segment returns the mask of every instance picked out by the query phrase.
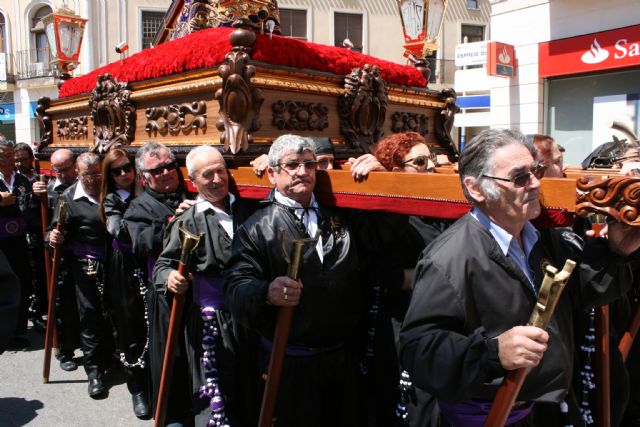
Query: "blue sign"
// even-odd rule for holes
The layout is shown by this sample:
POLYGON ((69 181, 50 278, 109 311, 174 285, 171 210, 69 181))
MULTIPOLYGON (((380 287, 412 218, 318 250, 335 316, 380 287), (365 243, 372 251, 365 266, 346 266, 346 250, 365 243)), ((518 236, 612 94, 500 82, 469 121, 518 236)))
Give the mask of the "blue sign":
POLYGON ((0 121, 11 121, 15 120, 15 108, 14 104, 10 103, 12 104, 0 104, 0 121))
POLYGON ((469 109, 490 108, 490 95, 479 95, 477 96, 461 96, 457 97, 456 104, 461 108, 465 109, 469 109))

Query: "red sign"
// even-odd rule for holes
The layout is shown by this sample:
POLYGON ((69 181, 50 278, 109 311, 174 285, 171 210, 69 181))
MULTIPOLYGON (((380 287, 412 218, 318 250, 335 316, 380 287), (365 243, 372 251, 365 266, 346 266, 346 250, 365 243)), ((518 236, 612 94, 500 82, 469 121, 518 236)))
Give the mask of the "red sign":
POLYGON ((640 25, 564 39, 546 42, 539 44, 539 77, 548 77, 612 69, 640 65, 640 25))
POLYGON ((487 43, 487 74, 491 76, 505 77, 509 78, 515 76, 515 50, 514 46, 499 42, 492 41, 487 43))

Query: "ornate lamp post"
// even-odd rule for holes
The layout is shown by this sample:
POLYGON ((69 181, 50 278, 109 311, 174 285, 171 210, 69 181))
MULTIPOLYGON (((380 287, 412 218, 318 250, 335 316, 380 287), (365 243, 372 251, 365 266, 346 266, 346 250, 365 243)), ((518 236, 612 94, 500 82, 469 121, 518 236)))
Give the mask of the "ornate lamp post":
POLYGON ((87 20, 75 14, 71 9, 67 8, 66 4, 42 19, 44 25, 52 60, 50 61, 59 72, 60 77, 63 81, 71 77, 69 73, 79 65, 78 59, 85 26, 87 20))
POLYGON ((448 3, 448 0, 397 0, 398 8, 400 13, 404 36, 404 41, 405 55, 417 68, 421 70, 428 82, 431 72, 426 57, 438 48, 438 37, 448 3))

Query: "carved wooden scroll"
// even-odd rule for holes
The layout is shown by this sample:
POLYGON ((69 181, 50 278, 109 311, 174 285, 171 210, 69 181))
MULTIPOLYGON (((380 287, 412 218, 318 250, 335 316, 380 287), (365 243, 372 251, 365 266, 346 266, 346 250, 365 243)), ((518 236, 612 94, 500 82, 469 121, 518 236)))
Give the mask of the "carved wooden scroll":
POLYGON ((83 139, 88 137, 88 116, 82 116, 80 117, 57 120, 57 135, 61 140, 78 139, 83 139))
POLYGON ((37 102, 35 113, 39 128, 41 137, 35 151, 40 151, 52 143, 53 135, 52 124, 51 117, 45 113, 50 106, 50 98, 46 97, 41 97, 37 102))
POLYGON ((148 132, 158 132, 163 135, 169 134, 176 135, 182 132, 187 134, 196 129, 206 129, 206 101, 196 101, 196 102, 181 104, 173 104, 168 106, 147 108, 145 112, 147 123, 144 128, 148 132))
POLYGON ((219 67, 219 73, 223 80, 222 88, 217 90, 215 96, 220 105, 219 116, 217 127, 222 133, 220 140, 224 145, 225 151, 230 150, 232 154, 248 150, 248 146, 253 140, 253 131, 260 129, 259 112, 264 99, 261 90, 251 86, 251 78, 256 74, 255 66, 250 64, 250 55, 256 36, 253 31, 237 27, 230 35, 232 51, 226 55, 225 63, 219 67))
POLYGON ((578 194, 576 208, 576 214, 584 216, 590 213, 600 213, 614 218, 619 222, 636 227, 640 227, 639 211, 640 205, 640 178, 622 176, 618 176, 606 179, 593 179, 592 177, 585 176, 578 178, 577 185, 578 194))
POLYGON ((298 101, 284 101, 280 100, 272 104, 273 119, 272 124, 280 130, 311 131, 321 131, 329 126, 328 119, 328 107, 321 103, 313 103, 298 101))
POLYGON ((409 132, 416 132, 424 136, 428 135, 429 116, 418 113, 396 112, 392 116, 392 121, 391 128, 394 133, 409 132))
POLYGON ((353 147, 360 147, 366 152, 372 152, 376 144, 383 135, 383 128, 388 102, 386 83, 382 78, 378 67, 367 64, 361 69, 356 67, 345 79, 345 93, 338 99, 338 110, 340 118, 340 129, 347 142, 353 147))
POLYGON ((435 132, 436 137, 442 146, 450 148, 452 153, 458 154, 459 150, 452 137, 451 133, 454 123, 454 115, 460 111, 460 107, 456 105, 457 95, 454 89, 450 88, 441 91, 439 95, 440 100, 445 102, 445 108, 441 111, 439 115, 436 115, 435 132))
POLYGON ((99 76, 96 87, 92 92, 89 98, 89 105, 94 126, 93 131, 95 143, 91 150, 100 154, 105 153, 113 146, 128 145, 134 140, 136 112, 135 105, 130 100, 131 93, 128 89, 128 84, 118 82, 108 74, 99 76))

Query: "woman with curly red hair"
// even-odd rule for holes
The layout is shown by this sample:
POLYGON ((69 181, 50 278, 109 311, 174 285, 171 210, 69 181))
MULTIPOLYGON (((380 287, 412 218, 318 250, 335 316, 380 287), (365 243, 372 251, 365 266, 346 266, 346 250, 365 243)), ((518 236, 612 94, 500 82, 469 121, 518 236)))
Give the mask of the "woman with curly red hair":
POLYGON ((380 163, 389 171, 398 171, 426 173, 434 172, 435 166, 435 155, 431 153, 423 136, 415 132, 407 132, 403 133, 397 133, 383 139, 378 143, 377 148, 374 154, 380 163))

